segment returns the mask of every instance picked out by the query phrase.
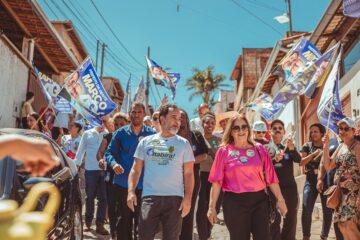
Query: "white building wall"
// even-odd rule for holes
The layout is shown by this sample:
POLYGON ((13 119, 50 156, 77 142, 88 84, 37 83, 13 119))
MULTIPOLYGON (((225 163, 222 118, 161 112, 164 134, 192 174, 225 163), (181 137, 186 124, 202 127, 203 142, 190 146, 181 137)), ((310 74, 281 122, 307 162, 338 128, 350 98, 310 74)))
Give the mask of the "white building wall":
POLYGON ((341 98, 347 94, 348 93, 350 93, 351 99, 351 110, 352 116, 350 117, 357 118, 360 116, 360 60, 358 60, 354 65, 346 74, 341 80, 340 83, 340 96, 341 98))
POLYGON ((0 97, 1 101, 0 108, 0 128, 9 127, 15 127, 16 117, 20 117, 21 107, 22 102, 25 100, 29 70, 27 66, 8 46, 4 41, 3 38, 0 38, 0 97))

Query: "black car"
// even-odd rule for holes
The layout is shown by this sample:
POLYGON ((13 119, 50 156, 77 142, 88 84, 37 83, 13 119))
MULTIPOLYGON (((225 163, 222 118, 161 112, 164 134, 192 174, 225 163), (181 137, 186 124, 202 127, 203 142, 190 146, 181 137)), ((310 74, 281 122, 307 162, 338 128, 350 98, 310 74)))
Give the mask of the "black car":
MULTIPOLYGON (((9 158, 0 161, 0 197, 14 199, 21 205, 27 193, 34 184, 41 182, 52 182, 57 186, 61 194, 61 201, 58 212, 55 216, 55 223, 53 227, 49 232, 48 239, 83 239, 82 216, 82 208, 81 195, 79 187, 79 180, 77 168, 73 160, 69 158, 53 140, 40 132, 36 131, 21 129, 8 129, 0 129, 0 135, 17 134, 34 138, 47 140, 50 143, 61 162, 61 164, 50 171, 43 177, 32 177, 24 169, 20 161, 15 161, 9 158)), ((36 210, 40 210, 46 203, 46 196, 40 199, 36 210)))

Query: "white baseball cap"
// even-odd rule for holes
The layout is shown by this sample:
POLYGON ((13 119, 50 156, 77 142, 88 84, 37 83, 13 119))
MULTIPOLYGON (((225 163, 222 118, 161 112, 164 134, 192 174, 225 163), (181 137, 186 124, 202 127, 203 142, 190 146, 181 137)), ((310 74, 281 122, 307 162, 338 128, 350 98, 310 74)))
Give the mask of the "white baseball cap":
POLYGON ((268 131, 267 128, 266 124, 262 121, 257 121, 253 123, 253 128, 252 126, 253 131, 261 132, 265 132, 268 131))

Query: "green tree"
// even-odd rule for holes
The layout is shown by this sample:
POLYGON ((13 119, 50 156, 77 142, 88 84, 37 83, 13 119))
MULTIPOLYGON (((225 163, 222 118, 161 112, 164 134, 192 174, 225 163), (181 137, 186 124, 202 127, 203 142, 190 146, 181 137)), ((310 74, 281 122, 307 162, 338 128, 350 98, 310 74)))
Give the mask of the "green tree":
POLYGON ((186 85, 187 89, 193 91, 189 98, 190 102, 195 96, 202 96, 203 102, 209 104, 209 106, 213 106, 216 102, 214 98, 214 93, 218 90, 222 90, 221 87, 226 87, 230 85, 222 83, 226 78, 224 74, 215 74, 213 66, 208 66, 205 70, 201 70, 197 68, 192 68, 193 76, 186 81, 186 85))

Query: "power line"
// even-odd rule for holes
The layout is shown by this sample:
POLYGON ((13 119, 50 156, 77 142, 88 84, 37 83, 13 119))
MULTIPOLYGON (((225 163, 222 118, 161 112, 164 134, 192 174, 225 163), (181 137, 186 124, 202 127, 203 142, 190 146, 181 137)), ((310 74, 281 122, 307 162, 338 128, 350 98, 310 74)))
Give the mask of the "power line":
MULTIPOLYGON (((71 6, 67 5, 65 1, 63 0, 64 5, 77 20, 81 25, 81 26, 88 34, 91 37, 97 41, 99 37, 95 34, 96 33, 91 32, 90 28, 87 26, 86 22, 84 23, 76 14, 70 7, 71 6)), ((116 54, 112 51, 111 51, 113 55, 112 56, 113 60, 117 62, 124 70, 123 70, 120 68, 119 67, 120 71, 125 75, 131 74, 131 71, 121 63, 121 59, 119 57, 115 56, 116 54)), ((80 32, 83 36, 85 38, 90 42, 91 42, 92 47, 96 48, 96 47, 92 41, 88 38, 87 34, 82 33, 81 28, 78 28, 79 34, 80 32)), ((61 10, 59 5, 55 4, 57 8, 59 8, 62 13, 65 17, 65 18, 70 19, 65 13, 61 10)), ((78 15, 81 17, 82 17, 80 14, 78 15)), ((117 68, 114 64, 117 70, 118 68, 118 66, 117 68)), ((108 59, 107 56, 106 59, 108 59)), ((111 60, 110 63, 112 63, 111 60)))
MULTIPOLYGON (((95 26, 97 29, 98 30, 94 31, 97 37, 99 39, 103 42, 105 41, 100 37, 100 36, 96 34, 96 32, 99 32, 101 36, 104 36, 108 41, 109 42, 113 42, 109 39, 111 38, 107 38, 107 35, 101 30, 93 19, 93 17, 89 16, 89 15, 86 11, 84 12, 87 17, 84 17, 84 15, 82 15, 82 12, 78 10, 77 6, 71 1, 67 2, 72 6, 74 11, 83 19, 88 19, 92 21, 91 26, 95 26)), ((124 60, 124 61, 120 58, 125 58, 125 56, 122 56, 121 52, 114 44, 115 50, 117 50, 121 56, 117 56, 119 55, 117 54, 110 49, 111 52, 115 55, 116 55, 117 59, 122 62, 123 65, 126 65, 134 71, 139 71, 139 69, 129 64, 124 60)), ((87 23, 86 20, 85 23, 87 23)), ((88 27, 90 26, 88 25, 87 25, 88 27)))
POLYGON ((265 25, 267 26, 277 33, 281 36, 284 35, 265 21, 255 14, 253 13, 238 2, 234 0, 231 0, 233 3, 244 11, 248 13, 249 14, 254 17, 265 25))
POLYGON ((245 0, 248 2, 254 5, 255 5, 268 9, 268 10, 272 10, 278 12, 282 12, 282 13, 285 11, 278 8, 276 8, 265 3, 253 0, 254 1, 249 0, 245 0))
POLYGON ((108 23, 95 4, 93 0, 91 0, 92 5, 93 5, 96 10, 107 27, 115 38, 124 49, 131 58, 137 63, 141 66, 145 68, 145 66, 135 58, 122 42, 117 36, 114 32, 113 30, 108 23))

